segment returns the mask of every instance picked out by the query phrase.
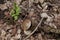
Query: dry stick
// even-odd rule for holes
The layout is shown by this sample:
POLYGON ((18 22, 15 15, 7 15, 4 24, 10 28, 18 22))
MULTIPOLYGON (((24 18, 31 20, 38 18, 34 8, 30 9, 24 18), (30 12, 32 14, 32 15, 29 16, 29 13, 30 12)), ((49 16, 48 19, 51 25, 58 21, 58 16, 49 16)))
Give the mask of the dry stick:
POLYGON ((25 40, 31 36, 38 28, 41 24, 43 19, 45 18, 42 18, 39 23, 31 34, 28 35, 24 40, 25 40))

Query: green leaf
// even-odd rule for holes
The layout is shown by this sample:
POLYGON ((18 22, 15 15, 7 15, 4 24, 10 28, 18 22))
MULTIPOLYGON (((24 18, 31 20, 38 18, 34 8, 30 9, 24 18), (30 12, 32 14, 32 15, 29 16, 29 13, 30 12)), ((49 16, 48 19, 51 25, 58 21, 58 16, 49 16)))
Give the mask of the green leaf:
POLYGON ((13 17, 17 15, 15 14, 14 14, 10 16, 12 16, 13 17))
POLYGON ((13 20, 17 20, 20 13, 20 8, 14 1, 13 8, 11 11, 11 16, 15 19, 13 20))
POLYGON ((15 10, 17 5, 14 1, 13 8, 15 10))
POLYGON ((18 18, 18 16, 14 16, 14 20, 17 20, 18 18))
POLYGON ((16 15, 19 15, 20 11, 20 8, 17 8, 16 11, 16 15))
POLYGON ((15 13, 14 10, 11 10, 11 16, 15 13))

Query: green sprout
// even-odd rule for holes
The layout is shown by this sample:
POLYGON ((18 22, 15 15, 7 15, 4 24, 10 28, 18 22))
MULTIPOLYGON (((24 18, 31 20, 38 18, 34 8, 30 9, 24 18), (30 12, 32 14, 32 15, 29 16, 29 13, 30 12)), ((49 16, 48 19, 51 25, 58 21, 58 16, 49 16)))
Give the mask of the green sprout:
POLYGON ((20 12, 20 8, 14 1, 13 8, 11 11, 11 16, 15 19, 13 20, 18 20, 18 19, 20 12))

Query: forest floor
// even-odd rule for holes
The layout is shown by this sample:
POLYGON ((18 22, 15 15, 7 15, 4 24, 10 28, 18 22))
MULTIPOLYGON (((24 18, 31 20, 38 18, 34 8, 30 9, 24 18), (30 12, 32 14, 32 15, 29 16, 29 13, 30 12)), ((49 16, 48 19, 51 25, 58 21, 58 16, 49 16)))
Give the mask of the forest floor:
POLYGON ((0 0, 0 40, 60 40, 60 0, 0 0), (14 7, 14 1, 16 4, 14 7), (11 16, 15 14, 18 14, 14 16, 11 16), (18 5, 19 7, 15 6, 18 5), (12 10, 13 14, 11 12, 12 10), (13 9, 14 8, 16 9, 13 9))

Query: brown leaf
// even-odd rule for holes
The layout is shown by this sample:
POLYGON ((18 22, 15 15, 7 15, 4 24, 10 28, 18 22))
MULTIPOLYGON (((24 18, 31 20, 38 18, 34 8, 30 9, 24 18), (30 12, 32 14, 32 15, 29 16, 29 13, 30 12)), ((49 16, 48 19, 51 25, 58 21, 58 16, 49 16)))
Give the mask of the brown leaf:
POLYGON ((24 30, 28 30, 30 28, 31 24, 31 20, 29 19, 25 19, 22 24, 22 29, 24 30))

